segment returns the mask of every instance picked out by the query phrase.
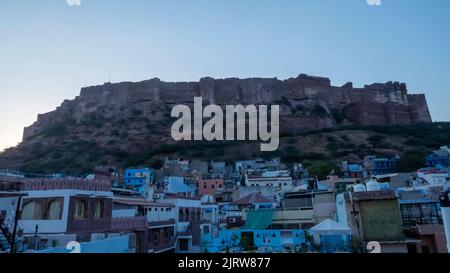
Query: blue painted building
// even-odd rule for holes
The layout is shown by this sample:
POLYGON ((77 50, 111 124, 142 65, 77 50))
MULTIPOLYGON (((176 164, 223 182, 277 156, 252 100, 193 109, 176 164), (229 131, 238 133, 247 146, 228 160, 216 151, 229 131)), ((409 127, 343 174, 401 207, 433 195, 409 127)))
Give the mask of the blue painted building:
POLYGON ((397 156, 390 158, 379 158, 375 156, 367 156, 364 160, 364 167, 366 171, 368 176, 372 176, 379 175, 395 173, 396 171, 396 165, 400 158, 401 157, 397 156))
POLYGON ((446 168, 450 167, 450 149, 446 146, 440 148, 440 149, 435 151, 431 154, 426 157, 426 166, 429 167, 442 167, 446 168))
POLYGON ((147 168, 138 168, 136 169, 127 169, 125 172, 125 178, 124 176, 125 183, 125 187, 139 192, 142 194, 145 194, 150 186, 151 185, 152 185, 155 179, 155 173, 153 169, 147 168))
POLYGON ((346 252, 350 252, 351 250, 350 244, 351 240, 352 232, 350 228, 346 225, 341 223, 336 222, 330 219, 328 219, 311 228, 311 229, 307 232, 313 236, 315 244, 319 247, 320 251, 324 253, 346 252))
POLYGON ((307 244, 304 231, 299 229, 287 230, 261 230, 242 229, 238 230, 221 230, 216 238, 213 239, 209 236, 202 236, 201 251, 210 253, 227 252, 233 253, 252 252, 266 253, 281 252, 301 252, 302 248, 307 244))
POLYGON ((350 164, 346 161, 343 161, 341 165, 341 169, 342 173, 345 178, 363 178, 364 171, 363 170, 363 166, 359 164, 350 164))
POLYGON ((192 195, 195 195, 196 191, 195 187, 192 185, 188 185, 187 180, 183 177, 173 176, 169 176, 171 177, 166 177, 164 182, 166 191, 167 193, 180 194, 184 194, 188 193, 192 195))

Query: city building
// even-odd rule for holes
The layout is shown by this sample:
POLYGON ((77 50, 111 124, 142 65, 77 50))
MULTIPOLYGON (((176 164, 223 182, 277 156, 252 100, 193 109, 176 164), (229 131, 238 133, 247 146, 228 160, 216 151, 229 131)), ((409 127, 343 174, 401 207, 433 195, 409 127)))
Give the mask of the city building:
POLYGON ((252 193, 247 196, 237 200, 232 203, 236 206, 242 211, 246 209, 251 209, 258 210, 271 209, 275 208, 276 204, 275 201, 262 195, 258 193, 252 193))
POLYGON ((446 242, 442 213, 439 198, 440 194, 444 189, 441 187, 415 187, 413 188, 401 188, 397 190, 399 198, 402 221, 405 234, 409 237, 417 240, 417 243, 408 244, 408 253, 447 253, 446 242))
POLYGON ((449 174, 448 169, 445 169, 441 167, 439 168, 424 168, 417 171, 417 177, 425 182, 425 184, 432 186, 441 186, 448 182, 449 180, 449 174))
POLYGON ((374 241, 379 242, 381 246, 381 252, 386 253, 408 253, 408 241, 403 232, 402 218, 401 217, 398 198, 394 191, 362 191, 360 192, 348 192, 340 194, 336 197, 337 209, 336 215, 338 222, 351 228, 353 240, 353 247, 358 246, 363 249, 367 243, 374 241))
POLYGON ((444 167, 450 167, 450 149, 448 146, 444 146, 437 150, 435 151, 431 154, 426 157, 426 166, 429 167, 439 167, 437 166, 444 167))
POLYGON ((187 253, 198 252, 200 246, 200 242, 202 218, 202 202, 200 197, 190 197, 178 194, 166 195, 166 198, 159 201, 162 203, 172 204, 175 209, 175 219, 177 236, 176 253, 187 253))
POLYGON ((283 253, 302 252, 303 248, 306 247, 306 238, 304 230, 266 230, 244 229, 240 229, 238 230, 223 230, 217 237, 212 239, 207 237, 204 238, 201 251, 203 252, 218 253, 246 253, 250 252, 265 253, 283 253))
POLYGON ((370 177, 376 175, 380 175, 394 173, 396 172, 396 165, 400 158, 401 157, 397 156, 390 158, 379 158, 375 156, 366 156, 364 159, 364 168, 366 172, 366 177, 370 177))
POLYGON ((155 177, 155 173, 152 169, 146 168, 142 168, 140 169, 127 169, 125 172, 125 188, 140 192, 144 196, 148 198, 152 198, 153 192, 152 184, 154 183, 155 177))
POLYGON ((245 185, 248 187, 260 187, 269 186, 274 188, 279 191, 283 191, 292 189, 293 184, 292 183, 292 178, 287 170, 281 171, 271 171, 261 172, 247 172, 245 175, 245 185))
POLYGON ((364 173, 363 166, 359 164, 351 164, 346 161, 343 161, 341 165, 341 173, 342 173, 344 178, 356 178, 363 179, 364 177, 364 173))
POLYGON ((201 179, 197 181, 198 194, 202 196, 205 195, 214 195, 219 191, 225 190, 224 189, 224 180, 222 179, 201 179))
POLYGON ((170 177, 166 177, 164 181, 165 191, 166 193, 175 194, 182 194, 188 196, 194 196, 196 192, 196 188, 192 185, 188 185, 188 181, 185 177, 171 176, 170 177))
POLYGON ((320 246, 320 252, 328 253, 345 252, 349 252, 351 249, 350 245, 351 243, 351 236, 352 232, 350 228, 346 225, 334 221, 330 219, 326 219, 319 224, 315 226, 308 230, 308 233, 313 236, 314 241, 315 245, 320 246))

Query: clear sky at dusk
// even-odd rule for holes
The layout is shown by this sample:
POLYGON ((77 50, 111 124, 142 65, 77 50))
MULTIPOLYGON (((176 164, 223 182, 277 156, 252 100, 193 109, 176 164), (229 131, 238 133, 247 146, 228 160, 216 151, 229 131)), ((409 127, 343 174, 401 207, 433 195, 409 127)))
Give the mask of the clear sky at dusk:
POLYGON ((102 84, 110 75, 113 82, 143 80, 156 77, 166 81, 195 81, 204 76, 222 77, 276 77, 284 79, 303 73, 329 77, 334 85, 339 85, 352 80, 357 87, 374 82, 399 81, 408 83, 410 93, 426 93, 434 121, 450 120, 450 0, 382 0, 381 6, 369 6, 365 0, 127 0, 81 0, 81 5, 68 5, 66 0, 0 0, 0 149, 17 144, 21 139, 23 127, 35 122, 37 114, 53 110, 65 99, 74 99, 82 86, 102 84))

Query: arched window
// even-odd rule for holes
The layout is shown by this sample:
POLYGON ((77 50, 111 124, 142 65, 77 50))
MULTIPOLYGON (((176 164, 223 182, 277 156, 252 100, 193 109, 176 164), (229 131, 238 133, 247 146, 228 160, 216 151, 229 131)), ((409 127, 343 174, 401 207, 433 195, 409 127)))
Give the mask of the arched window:
POLYGON ((42 211, 41 204, 33 200, 33 201, 26 202, 22 208, 22 215, 21 219, 24 220, 37 220, 39 219, 38 214, 40 214, 42 211))
POLYGON ((99 200, 97 202, 96 200, 95 211, 95 219, 99 219, 103 217, 103 201, 99 200))
POLYGON ((48 212, 47 216, 48 220, 60 220, 61 218, 61 202, 58 200, 54 200, 50 202, 48 208, 48 212))
POLYGON ((82 200, 77 200, 76 202, 74 215, 75 219, 79 220, 86 219, 86 210, 87 206, 86 205, 86 201, 82 200))

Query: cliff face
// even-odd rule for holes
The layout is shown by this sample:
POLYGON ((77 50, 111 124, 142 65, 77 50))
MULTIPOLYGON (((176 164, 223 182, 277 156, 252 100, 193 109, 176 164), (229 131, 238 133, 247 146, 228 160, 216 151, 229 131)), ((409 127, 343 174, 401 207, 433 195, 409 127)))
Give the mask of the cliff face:
POLYGON ((307 131, 349 125, 400 125, 432 122, 425 95, 408 95, 406 85, 398 82, 378 83, 355 89, 351 82, 340 87, 331 85, 329 78, 315 77, 302 74, 295 78, 284 80, 261 78, 239 79, 235 78, 223 79, 203 78, 198 82, 165 82, 155 79, 135 83, 127 82, 82 88, 80 95, 73 100, 66 100, 54 111, 40 115, 34 124, 24 129, 23 142, 18 147, 9 150, 0 156, 0 167, 33 166, 34 162, 48 161, 49 166, 54 166, 55 162, 77 166, 101 158, 103 164, 120 159, 124 153, 134 153, 173 143, 170 134, 171 123, 175 120, 170 117, 171 108, 177 104, 193 105, 194 97, 202 96, 205 104, 231 105, 242 104, 280 105, 280 129, 282 134, 295 134, 307 131))

